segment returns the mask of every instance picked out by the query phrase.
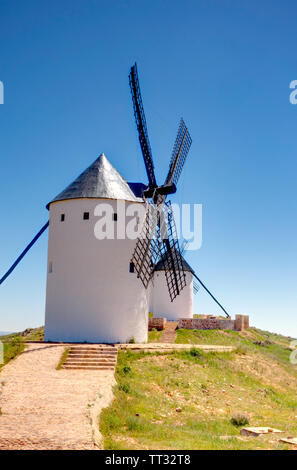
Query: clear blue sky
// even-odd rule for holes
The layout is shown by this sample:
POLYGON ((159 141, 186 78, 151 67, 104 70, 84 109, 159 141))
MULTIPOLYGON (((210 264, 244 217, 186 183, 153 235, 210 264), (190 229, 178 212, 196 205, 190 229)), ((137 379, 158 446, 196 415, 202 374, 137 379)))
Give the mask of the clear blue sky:
MULTIPOLYGON (((129 66, 137 61, 153 153, 160 181, 165 177, 179 118, 183 116, 191 130, 193 145, 174 202, 203 203, 203 244, 201 250, 188 254, 188 259, 202 279, 231 313, 249 313, 253 325, 269 330, 297 336, 296 314, 297 236, 296 200, 297 144, 296 140, 297 106, 289 103, 289 83, 297 77, 297 5, 295 0, 192 0, 133 0, 35 0, 0 0, 0 78, 5 88, 5 102, 0 108, 1 197, 0 274, 4 273, 24 246, 47 220, 48 215, 45 204, 66 186, 103 151, 127 180, 147 182, 138 144, 128 83, 129 66)), ((44 323, 47 233, 0 288, 0 330, 19 330, 44 323)), ((195 298, 195 313, 220 313, 212 301, 201 290, 195 298)))

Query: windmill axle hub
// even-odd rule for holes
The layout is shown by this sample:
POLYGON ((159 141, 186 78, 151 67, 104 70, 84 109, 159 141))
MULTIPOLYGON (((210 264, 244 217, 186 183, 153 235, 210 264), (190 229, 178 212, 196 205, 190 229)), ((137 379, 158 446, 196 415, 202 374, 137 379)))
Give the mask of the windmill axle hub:
POLYGON ((176 185, 173 183, 164 185, 154 188, 150 188, 146 190, 143 192, 143 196, 146 198, 152 198, 156 193, 161 195, 165 195, 172 194, 176 193, 176 185))

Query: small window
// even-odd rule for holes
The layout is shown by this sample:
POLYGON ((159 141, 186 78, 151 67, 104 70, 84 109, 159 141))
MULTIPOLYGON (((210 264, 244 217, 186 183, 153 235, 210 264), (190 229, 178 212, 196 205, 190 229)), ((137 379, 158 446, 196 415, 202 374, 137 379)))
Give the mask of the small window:
POLYGON ((52 273, 53 269, 53 264, 50 260, 48 268, 48 273, 52 273))
POLYGON ((132 273, 134 273, 135 267, 134 268, 134 263, 132 262, 130 262, 129 268, 129 272, 132 273))
POLYGON ((84 212, 83 216, 83 220, 89 220, 89 212, 84 212))
POLYGON ((60 218, 61 222, 65 221, 65 214, 61 214, 61 220, 60 218))
POLYGON ((113 221, 117 221, 117 213, 113 213, 113 221))
POLYGON ((136 224, 139 224, 140 222, 140 217, 136 217, 136 224))

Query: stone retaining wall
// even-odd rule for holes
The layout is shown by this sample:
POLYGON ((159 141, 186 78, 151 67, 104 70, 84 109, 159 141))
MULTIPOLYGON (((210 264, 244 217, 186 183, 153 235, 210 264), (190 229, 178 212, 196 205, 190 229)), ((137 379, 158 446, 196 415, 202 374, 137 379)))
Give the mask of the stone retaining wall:
POLYGON ((163 330, 165 328, 166 322, 166 318, 149 318, 148 328, 150 332, 153 329, 159 330, 163 330))
POLYGON ((247 328, 249 328, 249 316, 245 315, 236 315, 235 318, 235 325, 234 329, 238 331, 241 331, 247 328))
POLYGON ((234 330, 241 331, 249 327, 249 316, 243 315, 236 315, 235 320, 229 319, 225 319, 218 317, 209 316, 205 316, 201 318, 184 319, 180 319, 178 323, 178 328, 189 329, 207 330, 210 329, 234 330))

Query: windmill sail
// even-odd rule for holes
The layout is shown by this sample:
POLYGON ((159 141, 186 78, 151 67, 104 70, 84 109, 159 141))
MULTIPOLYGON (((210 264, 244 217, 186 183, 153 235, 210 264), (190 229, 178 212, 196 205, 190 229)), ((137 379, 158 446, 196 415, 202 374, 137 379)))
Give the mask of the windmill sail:
POLYGON ((166 184, 174 183, 176 185, 178 181, 185 163, 188 153, 192 143, 192 139, 183 119, 181 119, 178 132, 172 153, 169 170, 166 180, 166 184))
POLYGON ((153 188, 157 186, 156 180, 154 172, 154 167, 151 148, 148 135, 146 120, 143 105, 140 88, 136 62, 131 68, 129 76, 129 81, 131 92, 133 104, 135 118, 138 131, 139 140, 143 156, 147 174, 150 188, 153 188))
POLYGON ((165 182, 161 187, 157 185, 143 105, 140 89, 136 63, 130 68, 129 81, 131 92, 134 112, 140 144, 148 178, 148 189, 142 194, 145 199, 152 198, 152 202, 148 204, 141 234, 137 241, 131 260, 137 273, 143 284, 147 288, 154 272, 154 268, 159 260, 163 259, 168 290, 171 301, 179 294, 186 284, 186 276, 183 268, 182 257, 177 236, 171 204, 165 202, 167 195, 176 191, 176 185, 183 167, 192 141, 188 130, 183 120, 181 120, 170 163, 169 173, 165 182))
POLYGON ((172 302, 186 285, 186 275, 184 270, 182 257, 179 245, 171 203, 167 202, 158 206, 152 203, 147 203, 147 209, 140 236, 137 241, 131 260, 133 264, 138 277, 140 278, 145 288, 147 288, 154 272, 155 267, 160 260, 163 264, 169 295, 172 302))
POLYGON ((147 202, 147 206, 145 215, 140 235, 138 239, 131 259, 138 277, 140 278, 145 288, 147 288, 153 274, 154 268, 160 257, 161 241, 160 236, 159 215, 154 204, 147 202))
POLYGON ((171 301, 175 299, 186 285, 186 276, 183 265, 183 261, 180 249, 171 203, 169 201, 164 204, 164 212, 167 220, 161 224, 161 234, 162 238, 161 253, 161 259, 164 264, 166 280, 169 294, 171 301), (164 236, 165 226, 166 228, 166 236, 164 236))

